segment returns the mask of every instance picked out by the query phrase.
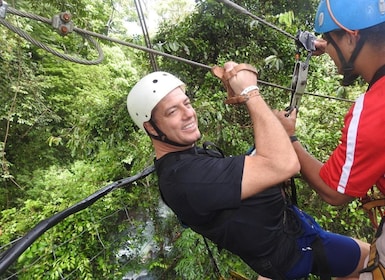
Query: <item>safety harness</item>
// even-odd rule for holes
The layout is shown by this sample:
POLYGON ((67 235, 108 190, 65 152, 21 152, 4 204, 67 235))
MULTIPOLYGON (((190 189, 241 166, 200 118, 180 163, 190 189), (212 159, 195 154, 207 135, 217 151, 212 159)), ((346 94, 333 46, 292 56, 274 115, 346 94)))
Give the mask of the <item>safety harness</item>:
POLYGON ((385 197, 373 198, 374 197, 365 196, 367 197, 361 199, 361 207, 368 215, 374 229, 379 229, 379 225, 378 221, 382 219, 385 215, 385 209, 383 209, 385 205, 385 197))
POLYGON ((367 196, 361 200, 361 207, 368 215, 373 227, 376 229, 376 233, 370 247, 369 259, 366 268, 362 269, 359 273, 371 273, 372 279, 375 280, 381 280, 385 279, 385 269, 384 265, 380 261, 380 257, 377 246, 377 241, 383 232, 383 229, 385 221, 385 210, 383 209, 385 206, 385 197, 379 197, 375 198, 374 190, 375 189, 371 188, 372 194, 367 196), (380 220, 380 223, 377 221, 380 220))
POLYGON ((381 280, 385 279, 385 269, 384 265, 380 262, 379 254, 377 248, 377 239, 381 236, 385 220, 383 216, 376 232, 375 237, 370 247, 369 260, 367 265, 368 266, 359 272, 362 273, 371 273, 372 275, 372 279, 375 280, 381 280))

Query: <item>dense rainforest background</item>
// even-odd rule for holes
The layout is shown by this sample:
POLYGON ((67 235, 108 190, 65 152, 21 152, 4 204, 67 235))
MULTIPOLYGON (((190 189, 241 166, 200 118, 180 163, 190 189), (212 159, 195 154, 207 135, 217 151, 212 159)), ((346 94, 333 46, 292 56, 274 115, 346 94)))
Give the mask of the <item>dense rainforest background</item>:
MULTIPOLYGON (((110 183, 136 174, 153 163, 154 156, 148 137, 136 128, 126 111, 126 96, 137 80, 154 69, 148 52, 106 40, 96 39, 105 53, 103 61, 95 65, 78 64, 56 56, 30 42, 4 26, 0 25, 0 234, 0 254, 4 252, 40 222, 86 198, 110 183)), ((220 273, 228 280, 232 270, 252 279, 258 277, 240 259, 209 244, 212 258, 201 236, 182 226, 159 198, 155 173, 126 187, 111 192, 86 209, 70 216, 44 233, 1 275, 0 279, 140 279, 218 279, 217 265, 220 273)), ((260 80, 290 88, 295 59, 296 45, 293 39, 228 6, 213 0, 196 0, 194 4, 183 0, 150 1, 141 0, 145 20, 156 17, 156 29, 149 29, 150 43, 155 50, 210 66, 221 65, 228 60, 250 63, 258 68, 260 80)), ((357 96, 367 87, 361 80, 349 87, 342 87, 334 65, 327 55, 311 58, 306 94, 302 98, 298 124, 298 138, 319 160, 325 160, 338 142, 344 114, 357 96)), ((207 69, 164 56, 154 55, 157 69, 173 73, 187 83, 189 95, 198 114, 203 140, 214 141, 228 155, 246 153, 252 142, 251 126, 245 110, 223 104, 226 94, 222 85, 207 69)), ((139 20, 135 1, 113 0, 109 1, 93 0, 41 1, 13 0, 7 4, 15 9, 48 18, 65 11, 71 13, 73 26, 144 47, 146 39, 141 32, 136 32, 139 20)), ((324 203, 298 176, 296 180, 299 206, 314 216, 326 229, 370 241, 374 232, 356 200, 345 207, 333 207, 324 203)), ((314 16, 318 1, 314 0, 257 0, 233 1, 293 36, 300 30, 312 31, 314 16)), ((98 56, 90 41, 74 32, 63 36, 42 22, 8 13, 4 19, 40 42, 66 55, 92 61, 98 56)), ((290 92, 281 88, 260 84, 261 92, 272 108, 283 109, 289 104, 290 92)))

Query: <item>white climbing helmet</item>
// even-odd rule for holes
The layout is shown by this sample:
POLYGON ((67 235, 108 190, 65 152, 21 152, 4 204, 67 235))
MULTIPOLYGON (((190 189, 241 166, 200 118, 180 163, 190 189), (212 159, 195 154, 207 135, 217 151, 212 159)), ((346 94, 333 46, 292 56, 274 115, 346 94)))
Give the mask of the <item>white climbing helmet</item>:
POLYGON ((143 123, 151 119, 151 113, 154 108, 161 100, 165 96, 177 87, 182 87, 185 91, 185 84, 179 79, 170 73, 159 71, 158 72, 154 72, 143 77, 130 91, 127 98, 127 109, 132 119, 138 127, 145 131, 143 123))

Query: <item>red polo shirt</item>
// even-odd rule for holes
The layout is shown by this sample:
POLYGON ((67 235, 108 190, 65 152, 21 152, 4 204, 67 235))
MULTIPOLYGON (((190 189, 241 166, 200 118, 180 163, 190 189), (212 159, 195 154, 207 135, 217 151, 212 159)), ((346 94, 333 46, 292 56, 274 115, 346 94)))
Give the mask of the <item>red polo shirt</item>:
POLYGON ((364 197, 368 191, 374 184, 385 195, 385 75, 372 85, 369 90, 358 98, 345 117, 341 140, 339 144, 330 157, 320 170, 320 176, 330 187, 341 193, 356 197, 364 197))

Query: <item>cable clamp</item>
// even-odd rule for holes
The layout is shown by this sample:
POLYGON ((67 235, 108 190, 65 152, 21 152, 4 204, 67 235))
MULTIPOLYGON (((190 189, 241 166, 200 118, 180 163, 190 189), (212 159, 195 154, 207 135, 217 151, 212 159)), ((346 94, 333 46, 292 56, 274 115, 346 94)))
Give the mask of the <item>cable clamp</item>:
POLYGON ((71 21, 72 15, 68 12, 63 12, 59 14, 54 16, 52 20, 52 24, 53 28, 57 29, 59 34, 63 36, 64 36, 73 31, 74 27, 73 23, 71 21))

